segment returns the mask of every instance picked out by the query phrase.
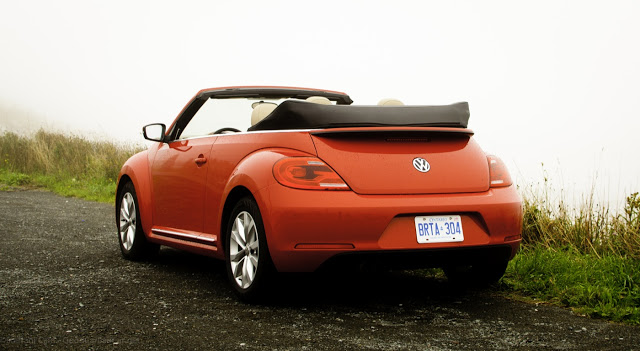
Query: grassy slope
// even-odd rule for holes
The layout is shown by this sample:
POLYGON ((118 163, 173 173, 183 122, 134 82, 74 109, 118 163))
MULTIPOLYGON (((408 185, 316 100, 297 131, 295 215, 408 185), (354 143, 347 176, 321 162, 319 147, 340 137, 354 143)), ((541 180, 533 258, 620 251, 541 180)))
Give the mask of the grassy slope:
POLYGON ((127 158, 142 149, 138 147, 129 145, 122 146, 107 142, 90 141, 78 136, 51 133, 41 130, 31 137, 25 137, 12 133, 6 133, 0 136, 0 182, 7 186, 25 185, 42 187, 66 196, 72 196, 102 202, 113 202, 115 195, 115 184, 120 168, 127 158))
POLYGON ((627 197, 623 214, 611 215, 606 207, 597 206, 589 199, 577 209, 570 208, 564 203, 554 203, 546 195, 525 194, 524 209, 523 246, 521 251, 510 264, 502 283, 503 287, 520 295, 574 308, 578 313, 640 325, 640 197, 637 192, 627 197))
POLYGON ((30 187, 43 188, 64 196, 81 198, 88 200, 106 203, 113 203, 115 198, 115 191, 116 185, 115 181, 90 179, 86 179, 78 180, 74 178, 62 178, 49 175, 37 174, 32 175, 0 169, 0 191, 10 190, 17 187, 30 187))
MULTIPOLYGON (((523 249, 510 264, 501 286, 506 293, 525 298, 531 298, 574 308, 580 313, 633 324, 640 324, 640 196, 636 193, 628 197, 624 213, 613 217, 606 209, 588 202, 576 211, 562 203, 556 204, 543 194, 525 194, 525 218, 523 232, 523 249)), ((139 147, 115 145, 111 143, 90 141, 77 137, 40 131, 31 137, 23 137, 10 133, 0 134, 0 191, 16 186, 33 186, 42 187, 66 196, 72 196, 97 201, 113 203, 115 192, 115 183, 120 167, 129 156, 140 150, 139 147)))
POLYGON ((639 260, 608 254, 599 257, 592 254, 581 253, 571 248, 557 250, 540 246, 523 249, 510 264, 501 284, 507 292, 514 292, 518 295, 573 308, 577 313, 633 324, 640 324, 640 277, 639 260))

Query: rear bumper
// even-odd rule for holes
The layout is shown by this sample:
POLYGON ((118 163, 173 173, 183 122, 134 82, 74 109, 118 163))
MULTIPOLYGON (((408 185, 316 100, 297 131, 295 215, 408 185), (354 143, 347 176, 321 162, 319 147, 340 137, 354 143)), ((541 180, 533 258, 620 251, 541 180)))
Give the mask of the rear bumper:
POLYGON ((269 250, 276 268, 283 272, 311 272, 330 261, 370 259, 383 260, 393 267, 395 262, 402 266, 440 266, 463 260, 511 259, 519 248, 522 223, 522 210, 521 199, 514 187, 499 188, 480 193, 413 195, 359 195, 350 191, 310 191, 291 189, 275 184, 262 190, 257 198, 262 213, 269 250), (463 242, 418 244, 414 222, 415 215, 456 214, 461 216, 465 238, 463 242))
POLYGON ((443 248, 439 249, 401 250, 358 251, 341 253, 331 257, 321 265, 319 269, 352 268, 370 267, 400 269, 414 269, 432 267, 443 267, 451 265, 462 265, 480 262, 484 263, 503 262, 510 259, 516 249, 509 244, 503 245, 471 247, 443 248))

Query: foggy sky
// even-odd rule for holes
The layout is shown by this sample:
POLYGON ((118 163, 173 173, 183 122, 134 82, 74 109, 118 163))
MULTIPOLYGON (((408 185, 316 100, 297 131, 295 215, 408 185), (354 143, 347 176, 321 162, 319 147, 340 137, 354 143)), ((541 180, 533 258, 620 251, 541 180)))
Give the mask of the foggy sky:
POLYGON ((0 129, 36 129, 41 126, 95 137, 125 141, 141 141, 140 126, 157 121, 169 124, 195 92, 203 88, 233 85, 291 85, 349 92, 356 104, 374 104, 383 97, 396 97, 408 104, 446 104, 468 100, 471 110, 470 127, 485 150, 503 157, 520 185, 542 182, 544 167, 556 186, 582 195, 596 181, 599 193, 618 201, 632 191, 639 191, 640 166, 636 136, 640 121, 640 39, 640 1, 533 1, 332 1, 314 2, 292 1, 16 1, 0 0, 0 129))

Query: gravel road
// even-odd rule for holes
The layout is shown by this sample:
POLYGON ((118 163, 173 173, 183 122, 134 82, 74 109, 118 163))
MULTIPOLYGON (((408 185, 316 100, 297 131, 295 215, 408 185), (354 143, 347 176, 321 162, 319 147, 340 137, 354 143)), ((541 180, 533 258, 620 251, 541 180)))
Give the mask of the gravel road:
POLYGON ((534 350, 553 349, 576 350, 640 350, 640 328, 580 317, 567 310, 551 306, 526 304, 505 299, 491 290, 461 292, 448 285, 446 281, 403 272, 335 278, 330 276, 294 275, 281 277, 281 288, 269 304, 247 305, 237 301, 227 283, 223 263, 164 247, 155 261, 144 263, 129 262, 120 257, 115 230, 113 206, 62 197, 44 191, 20 190, 0 193, 0 350, 57 349, 107 350, 178 349, 203 350, 474 350, 534 350))

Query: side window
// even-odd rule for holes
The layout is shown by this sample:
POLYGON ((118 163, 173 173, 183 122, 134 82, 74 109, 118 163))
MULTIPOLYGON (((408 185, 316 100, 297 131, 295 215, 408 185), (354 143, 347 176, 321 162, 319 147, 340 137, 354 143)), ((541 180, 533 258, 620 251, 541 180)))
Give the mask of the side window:
POLYGON ((212 135, 217 131, 223 128, 234 128, 244 132, 250 127, 251 103, 244 99, 209 99, 198 111, 180 134, 180 139, 184 139, 203 136, 212 135))

